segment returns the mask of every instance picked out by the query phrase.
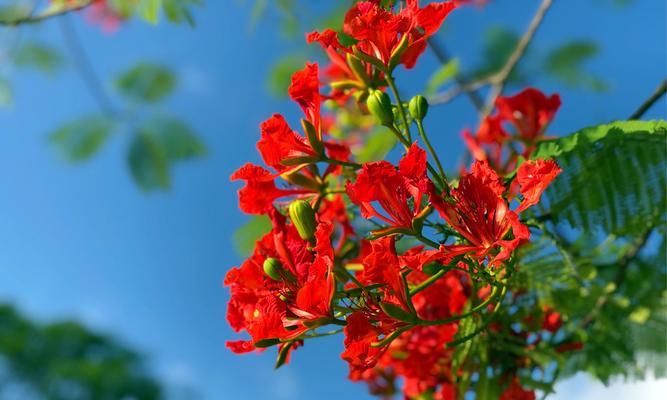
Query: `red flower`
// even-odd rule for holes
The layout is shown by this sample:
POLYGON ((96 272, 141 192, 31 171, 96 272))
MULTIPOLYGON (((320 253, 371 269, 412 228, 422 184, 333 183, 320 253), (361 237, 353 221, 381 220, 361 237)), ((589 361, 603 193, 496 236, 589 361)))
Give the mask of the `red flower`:
POLYGON ((487 257, 491 251, 498 251, 492 259, 492 264, 506 260, 517 246, 531 236, 527 227, 520 223, 518 215, 509 209, 509 205, 503 197, 505 189, 498 176, 489 166, 487 162, 475 162, 472 167, 472 172, 461 177, 457 188, 451 190, 453 202, 443 201, 437 197, 432 198, 432 202, 446 221, 470 243, 466 245, 458 245, 446 246, 447 251, 453 254, 474 253, 480 260, 487 257), (505 238, 511 230, 513 236, 510 240, 505 238))
POLYGON ((347 317, 347 324, 344 329, 345 337, 344 343, 345 349, 341 355, 342 359, 348 362, 350 369, 350 379, 355 380, 361 379, 361 374, 366 370, 374 366, 385 349, 371 346, 373 343, 378 341, 378 337, 382 332, 370 323, 367 317, 364 313, 358 311, 351 314, 347 317))
POLYGON ((533 88, 529 88, 512 97, 498 97, 496 104, 499 114, 503 119, 512 123, 521 139, 532 143, 542 135, 547 125, 551 122, 561 103, 560 98, 557 94, 548 97, 538 90, 533 88))
POLYGON ((347 184, 346 189, 351 201, 360 206, 361 214, 365 219, 375 217, 389 224, 388 228, 374 231, 375 235, 386 234, 412 231, 412 222, 424 209, 422 203, 427 193, 431 192, 433 184, 426 175, 426 153, 414 143, 410 148, 408 152, 400 162, 398 170, 387 161, 365 163, 355 182, 347 184), (374 205, 375 201, 381 207, 384 213, 379 212, 374 205))
POLYGON ((500 400, 535 400, 536 397, 534 391, 530 390, 525 390, 521 385, 518 378, 514 377, 511 382, 509 386, 504 390, 499 399, 500 400))
POLYGON ((293 225, 286 225, 285 217, 274 210, 271 214, 274 226, 273 230, 259 241, 252 256, 242 264, 240 268, 231 268, 225 279, 225 285, 230 287, 232 294, 228 306, 227 318, 232 328, 238 332, 244 330, 251 336, 251 340, 231 342, 227 345, 235 352, 245 352, 254 350, 256 344, 262 341, 280 339, 294 339, 313 327, 325 324, 332 318, 331 304, 334 291, 333 262, 334 256, 330 241, 332 230, 331 224, 323 222, 319 223, 316 233, 316 246, 312 250, 310 243, 301 239, 293 225), (272 279, 265 274, 263 264, 268 257, 275 258, 281 264, 285 278, 281 280, 272 279))
POLYGON ((322 98, 319 92, 318 65, 315 63, 306 63, 305 69, 295 72, 292 76, 291 83, 288 89, 289 97, 300 105, 308 121, 312 123, 318 131, 319 137, 321 140, 320 111, 320 106, 322 98))
POLYGON ((542 325, 542 329, 543 329, 552 333, 556 333, 562 325, 562 318, 560 313, 548 307, 544 307, 544 312, 545 312, 543 321, 542 325))
POLYGON ((517 210, 518 213, 538 203, 543 192, 547 187, 562 171, 555 161, 551 160, 536 160, 524 162, 519 168, 517 172, 517 181, 520 186, 521 193, 524 198, 517 210))
POLYGON ((432 3, 423 8, 419 7, 418 0, 408 0, 406 7, 396 14, 392 13, 381 6, 378 1, 363 1, 356 4, 347 12, 344 22, 344 32, 358 41, 357 45, 360 50, 388 65, 392 55, 406 34, 407 45, 399 60, 407 68, 412 68, 415 64, 418 57, 426 49, 426 40, 438 30, 448 13, 457 6, 452 2, 432 3))
POLYGON ((294 169, 296 166, 287 166, 282 163, 288 163, 292 160, 303 160, 303 164, 309 160, 313 162, 319 159, 319 156, 305 138, 301 136, 291 129, 283 117, 279 114, 275 114, 261 124, 261 138, 258 142, 257 147, 265 163, 280 172, 290 169, 294 169))
POLYGON ((296 189, 281 189, 277 188, 274 181, 275 176, 263 168, 249 163, 247 163, 231 175, 231 180, 242 180, 246 181, 246 185, 238 191, 239 201, 239 206, 242 211, 251 214, 264 214, 273 207, 273 203, 276 199, 287 196, 292 196, 302 194, 312 193, 312 190, 296 189))

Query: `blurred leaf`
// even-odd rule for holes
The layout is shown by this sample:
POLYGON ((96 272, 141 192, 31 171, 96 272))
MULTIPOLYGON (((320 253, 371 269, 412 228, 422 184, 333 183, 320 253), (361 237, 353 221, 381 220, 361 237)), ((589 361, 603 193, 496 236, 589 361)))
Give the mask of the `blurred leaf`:
POLYGON ((195 27, 195 22, 189 8, 191 6, 199 6, 203 4, 203 0, 163 0, 163 9, 168 20, 176 23, 187 22, 190 26, 195 27))
POLYGON ((28 16, 31 10, 27 3, 19 2, 14 2, 11 4, 6 4, 0 5, 0 21, 11 21, 28 16))
MULTIPOLYGON (((499 71, 504 65, 515 48, 519 40, 518 34, 503 27, 491 27, 485 33, 485 41, 483 55, 484 64, 476 69, 473 73, 473 78, 477 79, 489 76, 499 71)), ((514 69, 507 82, 514 82, 524 80, 519 64, 514 69)), ((528 50, 522 59, 525 60, 529 53, 528 50)))
POLYGON ((139 0, 138 11, 138 15, 145 20, 155 25, 158 21, 159 11, 163 0, 139 0))
POLYGON ((1 398, 52 399, 56 400, 75 399, 131 399, 154 400, 163 398, 163 390, 158 380, 148 374, 145 360, 137 353, 108 336, 91 331, 74 321, 63 321, 44 325, 34 322, 22 315, 10 305, 0 304, 0 359, 2 363, 2 384, 0 391, 1 398), (21 385, 21 394, 16 397, 9 393, 17 393, 7 389, 21 385))
POLYGON ((21 67, 33 67, 48 73, 54 73, 63 63, 62 57, 56 50, 43 44, 37 43, 28 43, 19 47, 15 55, 14 60, 15 64, 21 67))
POLYGON ((361 163, 377 161, 384 159, 387 154, 395 147, 397 140, 395 136, 389 131, 385 129, 379 129, 370 134, 366 143, 356 155, 356 159, 361 163))
POLYGON ((255 242, 271 230, 271 222, 269 218, 263 214, 259 216, 254 216, 246 223, 235 231, 233 237, 234 247, 241 256, 247 256, 251 254, 255 246, 255 242))
POLYGON ((166 150, 167 156, 170 162, 198 157, 206 154, 206 147, 189 127, 181 121, 171 118, 167 119, 161 119, 153 121, 149 126, 143 126, 142 131, 146 132, 149 130, 156 136, 166 150))
POLYGON ((87 160, 100 149, 110 134, 114 126, 113 121, 105 117, 93 115, 84 117, 66 124, 51 134, 49 140, 68 161, 73 162, 77 162, 87 160))
POLYGON ((143 190, 164 189, 170 188, 169 162, 167 150, 162 142, 155 134, 140 132, 135 135, 130 147, 128 154, 128 163, 133 177, 135 181, 143 190))
POLYGON ((269 76, 268 85, 270 91, 274 96, 281 97, 286 96, 288 88, 291 82, 291 78, 292 74, 303 67, 306 59, 303 55, 294 54, 283 57, 272 66, 269 76))
POLYGON ((128 160, 132 175, 139 186, 144 190, 165 189, 170 188, 170 169, 173 164, 184 160, 196 158, 206 154, 206 147, 187 125, 176 119, 168 117, 154 119, 140 126, 137 130, 128 155, 128 160))
POLYGON ((0 78, 0 107, 6 107, 12 104, 13 95, 12 90, 11 82, 4 78, 0 78))
POLYGON ((594 43, 582 41, 574 41, 576 42, 567 43, 555 49, 547 56, 543 67, 546 72, 565 83, 571 86, 583 86, 596 91, 602 91, 607 89, 607 84, 595 76, 583 70, 583 64, 588 60, 595 56, 599 51, 598 46, 594 43))
POLYGON ((176 82, 176 78, 170 70, 162 66, 147 63, 143 63, 134 67, 120 76, 116 81, 116 85, 119 91, 124 95, 133 100, 147 102, 155 102, 165 97, 174 89, 176 82))
POLYGON ((430 77, 425 90, 425 94, 428 96, 435 94, 441 87, 452 79, 458 74, 459 68, 459 60, 456 58, 450 60, 446 63, 440 66, 430 77))

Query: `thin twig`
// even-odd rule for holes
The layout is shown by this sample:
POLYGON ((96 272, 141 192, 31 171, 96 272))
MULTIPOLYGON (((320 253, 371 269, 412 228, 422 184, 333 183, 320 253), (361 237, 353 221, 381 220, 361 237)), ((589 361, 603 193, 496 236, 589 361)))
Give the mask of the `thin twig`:
MULTIPOLYGON (((483 100, 477 91, 477 87, 470 87, 468 82, 459 76, 455 76, 455 80, 457 84, 456 88, 468 88, 465 90, 461 90, 456 94, 465 93, 477 110, 481 112, 484 108, 484 102, 483 100)), ((442 64, 446 64, 451 59, 444 47, 440 46, 434 38, 430 38, 426 41, 435 55, 442 64)), ((441 104, 447 101, 440 101, 441 104)))
POLYGON ((628 119, 633 120, 639 119, 660 99, 667 91, 667 79, 664 79, 655 90, 651 96, 645 101, 640 106, 628 119))
POLYGON ((91 5, 94 0, 83 0, 66 7, 51 7, 39 14, 34 15, 31 13, 25 16, 10 20, 0 20, 0 25, 12 27, 24 24, 31 24, 38 23, 51 18, 68 14, 69 13, 81 10, 91 5))
POLYGON ((488 115, 493 108, 496 99, 502 92, 507 80, 520 60, 523 56, 545 16, 552 4, 554 0, 543 0, 530 23, 526 31, 519 41, 516 47, 501 70, 492 78, 493 82, 490 92, 488 96, 483 114, 488 115))
POLYGON ((111 117, 115 117, 118 113, 108 96, 84 48, 77 35, 75 30, 67 16, 60 20, 61 29, 67 45, 71 53, 75 63, 86 86, 102 112, 111 117))

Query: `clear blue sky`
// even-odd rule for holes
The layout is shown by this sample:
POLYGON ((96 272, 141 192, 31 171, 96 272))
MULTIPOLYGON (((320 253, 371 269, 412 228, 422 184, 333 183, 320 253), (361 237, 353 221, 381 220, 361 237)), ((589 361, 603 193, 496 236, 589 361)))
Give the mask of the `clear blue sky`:
MULTIPOLYGON (((175 384, 193 386, 205 399, 236 398, 318 399, 366 398, 366 387, 346 381, 347 368, 338 356, 342 348, 340 337, 313 342, 295 352, 292 365, 275 373, 272 369, 274 354, 233 356, 223 343, 234 336, 224 321, 228 294, 221 283, 227 270, 241 261, 231 245, 231 234, 247 218, 236 208, 236 184, 229 183, 229 174, 245 161, 258 159, 255 149, 259 122, 276 112, 284 112, 296 125, 298 107, 268 95, 265 83, 272 61, 296 46, 282 40, 272 19, 261 22, 253 33, 248 32, 251 2, 209 0, 205 9, 196 12, 197 29, 163 24, 156 27, 131 21, 114 35, 106 36, 77 18, 76 27, 99 75, 108 78, 142 59, 168 64, 180 74, 179 93, 164 105, 195 127, 210 147, 207 159, 175 167, 173 189, 167 193, 142 193, 130 180, 124 160, 129 135, 114 136, 97 157, 83 165, 73 167, 59 160, 47 142, 47 132, 65 121, 97 109, 72 65, 54 79, 28 72, 10 72, 15 92, 15 105, 0 112, 0 301, 11 301, 30 314, 44 320, 72 317, 114 334, 145 352, 159 375, 175 384)), ((611 84, 610 90, 603 94, 568 88, 546 77, 532 83, 546 92, 560 91, 564 103, 550 132, 563 135, 581 127, 627 117, 666 75, 665 2, 661 0, 636 0, 626 7, 616 7, 613 0, 556 1, 531 50, 538 54, 571 39, 588 39, 600 43, 601 53, 585 67, 611 84)), ((485 28, 492 25, 510 26, 522 32, 538 2, 527 0, 495 0, 484 10, 469 9, 453 12, 441 40, 468 65, 476 64, 485 28)), ((449 106, 432 109, 427 125, 449 168, 453 168, 462 148, 458 134, 462 128, 476 124, 471 106, 462 99, 449 106)), ((421 88, 437 62, 427 53, 409 79, 398 82, 410 95, 421 88)), ((26 29, 25 38, 38 38, 60 46, 64 43, 57 22, 26 29)), ((654 118, 665 117, 664 99, 646 116, 654 118)))

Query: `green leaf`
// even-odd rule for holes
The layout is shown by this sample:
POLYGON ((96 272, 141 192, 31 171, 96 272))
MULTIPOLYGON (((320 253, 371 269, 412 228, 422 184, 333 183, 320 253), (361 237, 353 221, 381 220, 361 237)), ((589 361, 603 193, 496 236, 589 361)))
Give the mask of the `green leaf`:
POLYGON ((142 127, 141 131, 145 133, 151 132, 166 150, 166 154, 170 162, 200 157, 206 154, 206 147, 203 143, 190 128, 190 127, 183 122, 179 120, 171 118, 162 118, 150 122, 142 127))
POLYGON ((439 67, 431 76, 428 82, 424 93, 428 96, 435 94, 441 87, 447 83, 457 75, 459 70, 459 60, 456 58, 454 58, 439 67))
POLYGON ((0 78, 0 107, 6 107, 12 104, 13 94, 11 83, 10 81, 4 78, 0 78))
POLYGON ((667 123, 663 121, 625 121, 587 128, 568 136, 540 143, 533 158, 555 158, 564 171, 553 183, 546 192, 546 201, 550 214, 555 222, 568 222, 571 227, 591 232, 601 229, 607 233, 619 235, 643 232, 648 225, 654 224, 664 216, 666 197, 664 188, 667 183, 664 172, 666 167, 665 146, 667 136, 667 123))
POLYGON ((156 102, 171 93, 175 86, 176 82, 176 78, 170 70, 162 66, 148 63, 143 63, 134 67, 120 76, 116 81, 116 86, 121 93, 132 100, 144 102, 156 102))
POLYGON ((103 116, 92 115, 84 117, 66 124, 51 134, 49 140, 66 159, 71 162, 77 162, 86 160, 98 152, 109 136, 114 126, 113 121, 103 116))
POLYGON ((138 14, 141 18, 155 25, 158 21, 159 12, 162 4, 162 0, 140 0, 139 4, 137 8, 138 14))
POLYGON ((202 0, 162 0, 163 4, 162 6, 165 14, 168 20, 175 23, 187 22, 192 28, 196 25, 189 8, 191 6, 199 6, 203 4, 202 0))
POLYGON ((376 161, 384 159, 387 154, 394 148, 397 142, 396 137, 388 130, 383 128, 374 131, 370 134, 366 143, 355 156, 357 160, 361 163, 376 161))
POLYGON ((543 68, 549 74, 567 84, 574 87, 578 86, 585 87, 597 91, 603 91, 607 89, 608 85, 594 75, 583 70, 583 64, 590 59, 599 53, 599 48, 595 43, 584 41, 574 41, 563 45, 553 50, 546 58, 543 68))
POLYGON ((53 73, 62 65, 63 61, 61 55, 54 49, 41 43, 26 43, 18 48, 14 58, 14 61, 17 66, 24 67, 32 67, 48 73, 53 73))
POLYGON ((128 152, 128 163, 132 175, 135 181, 143 190, 166 189, 170 187, 169 163, 167 151, 160 139, 154 134, 138 132, 134 137, 128 152))
POLYGON ((298 54, 294 54, 283 57, 273 65, 269 74, 268 87, 272 95, 279 97, 285 97, 287 93, 287 90, 291 82, 291 78, 294 72, 295 72, 303 67, 306 60, 305 56, 298 54))
POLYGON ((266 216, 262 215, 260 216, 254 216, 246 223, 235 231, 233 238, 234 245, 238 253, 243 256, 247 256, 251 254, 255 246, 255 242, 271 230, 271 220, 266 216))

